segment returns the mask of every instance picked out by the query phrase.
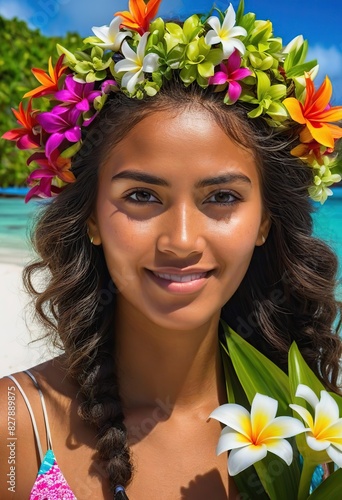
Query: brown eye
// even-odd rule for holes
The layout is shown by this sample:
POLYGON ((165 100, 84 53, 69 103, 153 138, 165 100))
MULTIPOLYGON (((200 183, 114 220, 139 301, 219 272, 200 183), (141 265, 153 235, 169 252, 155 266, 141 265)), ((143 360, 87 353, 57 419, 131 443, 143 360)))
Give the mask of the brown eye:
POLYGON ((208 200, 209 203, 215 203, 221 205, 228 205, 238 201, 238 199, 235 195, 228 191, 219 191, 211 196, 208 200))
POLYGON ((132 192, 126 196, 126 200, 130 202, 138 204, 139 203, 154 203, 157 201, 156 197, 149 192, 144 190, 137 190, 133 192, 132 192))

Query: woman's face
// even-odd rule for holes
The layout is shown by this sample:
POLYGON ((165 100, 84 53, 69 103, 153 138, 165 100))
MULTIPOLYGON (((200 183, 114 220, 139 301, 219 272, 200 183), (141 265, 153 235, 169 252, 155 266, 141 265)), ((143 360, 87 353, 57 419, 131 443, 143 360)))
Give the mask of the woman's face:
POLYGON ((118 289, 117 300, 118 312, 151 322, 160 327, 183 330, 206 324, 219 315, 220 309, 233 295, 247 271, 255 246, 262 244, 262 236, 267 236, 269 223, 264 215, 258 171, 252 155, 230 139, 205 111, 199 109, 184 112, 161 111, 148 116, 130 130, 123 140, 114 147, 99 172, 99 184, 96 208, 88 226, 95 244, 102 244, 109 272, 118 289))

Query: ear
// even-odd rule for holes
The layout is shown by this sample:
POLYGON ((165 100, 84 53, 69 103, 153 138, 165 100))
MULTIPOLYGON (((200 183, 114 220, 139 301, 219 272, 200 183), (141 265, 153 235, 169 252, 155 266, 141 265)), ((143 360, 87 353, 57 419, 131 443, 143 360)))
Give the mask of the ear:
POLYGON ((261 246, 266 242, 271 226, 271 219, 269 214, 264 212, 260 226, 259 231, 258 237, 256 241, 256 246, 261 246))
POLYGON ((102 242, 98 226, 97 221, 95 214, 92 214, 88 220, 87 222, 88 232, 89 237, 93 245, 101 245, 102 242))

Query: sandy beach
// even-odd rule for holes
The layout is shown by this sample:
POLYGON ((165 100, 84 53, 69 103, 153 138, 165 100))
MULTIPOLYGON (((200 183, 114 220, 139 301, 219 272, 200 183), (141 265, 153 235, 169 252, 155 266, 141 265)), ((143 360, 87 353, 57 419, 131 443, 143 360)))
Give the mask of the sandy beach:
POLYGON ((0 376, 15 372, 35 365, 53 356, 44 343, 40 342, 29 343, 39 335, 39 329, 29 318, 29 314, 25 319, 25 312, 29 299, 23 289, 22 280, 22 272, 24 264, 30 257, 29 253, 17 252, 4 252, 2 251, 0 255, 0 292, 1 308, 0 321, 0 376))

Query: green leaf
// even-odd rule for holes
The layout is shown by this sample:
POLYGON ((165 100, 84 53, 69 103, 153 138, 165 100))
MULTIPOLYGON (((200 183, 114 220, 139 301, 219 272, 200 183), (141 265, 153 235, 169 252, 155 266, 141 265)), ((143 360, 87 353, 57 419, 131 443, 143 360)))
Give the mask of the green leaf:
MULTIPOLYGON (((290 399, 289 383, 287 375, 271 361, 231 329, 229 326, 222 322, 225 334, 229 355, 236 374, 249 401, 251 403, 256 393, 265 394, 279 401, 279 413, 282 415, 292 415, 291 410, 288 406, 290 399)), ((254 465, 260 479, 266 491, 272 500, 285 500, 296 498, 298 489, 300 472, 297 461, 293 461, 291 466, 287 466, 284 461, 269 452, 266 458, 254 465)))
POLYGON ((185 20, 183 27, 183 31, 185 36, 189 42, 193 40, 198 34, 201 30, 202 29, 202 25, 198 15, 195 14, 185 20))
MULTIPOLYGON (((252 118, 256 118, 262 115, 263 111, 263 107, 260 105, 254 109, 250 111, 247 113, 248 117, 252 118)), ((250 102, 252 101, 248 101, 246 98, 246 102, 250 102)))
POLYGON ((280 122, 285 121, 288 117, 288 113, 284 105, 280 103, 274 102, 272 102, 269 107, 267 111, 267 114, 273 118, 275 120, 280 122))
POLYGON ((66 57, 68 62, 75 64, 77 63, 77 60, 74 54, 59 44, 56 45, 58 54, 60 55, 64 54, 66 57))
POLYGON ((320 486, 316 488, 310 496, 310 500, 341 500, 342 471, 342 469, 338 469, 326 479, 320 486))
POLYGON ((292 412, 288 405, 291 399, 289 387, 289 380, 287 375, 271 361, 235 332, 227 325, 224 326, 228 349, 234 368, 250 403, 251 403, 254 397, 257 392, 271 397, 279 401, 279 412, 283 415, 292 416, 292 412))
POLYGON ((95 36, 90 36, 86 38, 85 37, 84 42, 83 40, 84 44, 88 44, 103 43, 102 40, 95 36))
POLYGON ((214 65, 210 62, 204 62, 198 65, 198 71, 201 77, 202 76, 204 78, 208 78, 214 75, 214 65))
POLYGON ((268 92, 268 94, 272 99, 273 100, 279 100, 286 96, 286 86, 282 84, 277 84, 271 86, 268 92))
POLYGON ((175 23, 169 22, 170 23, 166 23, 165 27, 169 34, 177 38, 182 39, 184 38, 183 29, 179 25, 175 23))
POLYGON ((257 79, 257 92, 258 100, 260 101, 265 97, 263 96, 267 95, 271 85, 269 77, 263 72, 261 71, 256 71, 257 79))
POLYGON ((240 0, 238 8, 236 12, 236 25, 239 26, 242 21, 242 19, 244 15, 244 0, 240 0))
POLYGON ((60 156, 64 158, 70 158, 76 154, 80 149, 82 145, 82 141, 78 141, 78 142, 74 144, 68 148, 63 151, 60 156))
POLYGON ((313 67, 317 65, 317 60, 313 60, 294 67, 293 67, 287 71, 287 78, 292 78, 300 76, 303 76, 305 72, 309 72, 313 67))
MULTIPOLYGON (((296 343, 294 341, 290 347, 289 354, 289 359, 288 366, 291 397, 292 401, 296 400, 295 395, 296 391, 299 384, 303 384, 309 386, 315 393, 319 398, 321 390, 326 390, 322 383, 307 364, 302 356, 296 343)), ((301 399, 300 404, 304 401, 301 399)))
POLYGON ((189 66, 188 66, 182 69, 180 73, 180 76, 182 80, 186 85, 190 85, 192 82, 196 80, 197 74, 197 67, 193 65, 189 66))

